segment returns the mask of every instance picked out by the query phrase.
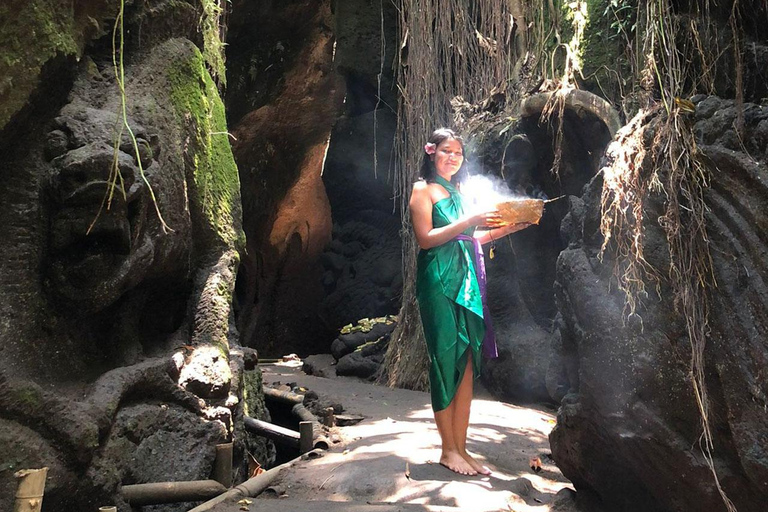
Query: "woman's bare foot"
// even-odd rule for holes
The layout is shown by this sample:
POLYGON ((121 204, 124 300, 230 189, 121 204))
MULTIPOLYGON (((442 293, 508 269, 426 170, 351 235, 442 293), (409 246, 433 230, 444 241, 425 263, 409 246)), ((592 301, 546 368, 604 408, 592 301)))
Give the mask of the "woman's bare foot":
POLYGON ((465 460, 477 473, 482 475, 486 475, 486 476, 491 474, 491 470, 485 466, 481 465, 472 455, 465 451, 462 456, 465 460))
POLYGON ((460 454, 457 452, 447 452, 443 451, 441 455, 440 460, 440 464, 459 474, 472 476, 477 474, 477 470, 460 454))

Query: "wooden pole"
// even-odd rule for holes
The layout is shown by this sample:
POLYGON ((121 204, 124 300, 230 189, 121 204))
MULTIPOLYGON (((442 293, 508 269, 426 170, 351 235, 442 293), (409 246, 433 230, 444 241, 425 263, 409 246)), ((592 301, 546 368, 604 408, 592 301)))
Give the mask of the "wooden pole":
POLYGON ((298 447, 300 440, 300 433, 274 424, 246 416, 244 416, 244 426, 250 431, 258 435, 265 437, 281 444, 293 447, 298 447))
POLYGON ((226 487, 214 480, 166 482, 126 485, 122 486, 122 494, 125 500, 132 505, 136 506, 208 500, 227 491, 226 487))
POLYGON ((19 481, 16 494, 14 512, 40 512, 42 503, 48 467, 44 467, 40 469, 27 469, 18 471, 14 475, 19 481))
POLYGON ((329 448, 329 444, 322 427, 319 422, 317 417, 302 404, 296 404, 292 409, 292 414, 301 421, 308 421, 312 423, 313 431, 314 448, 320 448, 326 450, 329 448))
POLYGON ((269 486, 280 473, 284 469, 289 467, 301 459, 297 458, 266 471, 229 490, 225 493, 210 500, 188 511, 189 512, 209 512, 214 510, 218 504, 228 501, 231 502, 243 497, 251 497, 256 496, 269 486))
POLYGON ((301 421, 299 424, 299 433, 300 437, 299 442, 299 453, 302 454, 309 452, 313 449, 313 422, 309 421, 301 421))
POLYGON ((212 478, 227 488, 231 488, 232 484, 233 474, 232 470, 233 458, 233 442, 221 444, 216 445, 216 453, 212 478))
POLYGON ((302 404, 297 404, 292 407, 292 414, 298 418, 302 421, 312 421, 317 422, 318 418, 302 404))
POLYGON ((304 398, 303 395, 296 394, 291 392, 278 390, 264 385, 263 390, 265 398, 289 404, 291 405, 303 403, 304 398))
POLYGON ((98 508, 99 512, 117 512, 117 507, 115 506, 102 506, 98 508))

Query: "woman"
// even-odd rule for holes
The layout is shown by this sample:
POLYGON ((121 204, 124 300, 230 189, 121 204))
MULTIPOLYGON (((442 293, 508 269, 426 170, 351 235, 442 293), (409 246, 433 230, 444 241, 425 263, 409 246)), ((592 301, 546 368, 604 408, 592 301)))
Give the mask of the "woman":
POLYGON ((464 149, 462 139, 451 130, 442 128, 433 133, 425 146, 425 156, 421 171, 422 179, 414 184, 409 206, 416 239, 421 249, 417 259, 417 295, 430 361, 430 381, 432 404, 436 423, 442 444, 440 463, 455 472, 463 475, 490 474, 490 470, 477 462, 466 450, 466 439, 473 388, 473 375, 479 375, 481 360, 481 348, 486 332, 486 319, 478 276, 483 277, 482 251, 474 248, 529 226, 529 224, 503 225, 497 210, 478 213, 466 213, 458 187, 463 174, 464 149), (475 235, 476 226, 491 228, 475 235))

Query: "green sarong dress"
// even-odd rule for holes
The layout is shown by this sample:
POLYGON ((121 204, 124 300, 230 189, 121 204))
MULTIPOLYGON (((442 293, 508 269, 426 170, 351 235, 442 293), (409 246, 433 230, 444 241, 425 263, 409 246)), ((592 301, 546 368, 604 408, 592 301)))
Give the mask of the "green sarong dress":
MULTIPOLYGON (((416 294, 420 309, 430 362, 430 382, 432 406, 436 412, 444 409, 450 405, 465 371, 468 354, 471 349, 474 376, 479 375, 482 357, 481 347, 486 328, 484 323, 482 300, 474 262, 474 248, 472 242, 453 239, 440 246, 420 251, 417 258, 416 294)), ((451 196, 434 203, 432 215, 433 227, 439 228, 457 220, 465 213, 461 195, 451 183, 437 175, 435 182, 446 188, 451 196)), ((464 234, 471 236, 475 227, 466 230, 464 234)))

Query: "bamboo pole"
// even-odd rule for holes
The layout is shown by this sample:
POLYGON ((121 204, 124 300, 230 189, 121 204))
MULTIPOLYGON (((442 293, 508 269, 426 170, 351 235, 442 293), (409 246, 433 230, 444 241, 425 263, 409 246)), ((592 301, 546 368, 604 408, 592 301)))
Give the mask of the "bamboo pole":
POLYGON ((44 467, 40 469, 27 469, 18 471, 14 475, 19 481, 15 498, 14 512, 40 512, 42 503, 48 467, 44 467))
POLYGON ((319 422, 318 418, 302 404, 296 404, 292 409, 292 414, 301 421, 307 421, 312 422, 313 434, 313 447, 327 450, 330 446, 323 429, 319 422))
POLYGON ((302 421, 318 422, 318 418, 302 404, 300 403, 293 406, 291 413, 302 421))
POLYGON ((312 450, 313 446, 313 422, 309 421, 301 421, 299 424, 299 453, 302 454, 306 453, 312 450))
POLYGON ((214 462, 213 474, 212 478, 220 483, 225 487, 229 489, 232 485, 233 477, 232 465, 233 467, 233 443, 231 442, 216 445, 216 454, 214 462))
POLYGON ((263 390, 265 398, 285 403, 292 405, 297 404, 302 404, 304 400, 303 396, 298 394, 287 391, 283 391, 268 387, 264 385, 263 390))
POLYGON ((250 431, 258 435, 265 437, 281 444, 293 447, 298 447, 300 440, 300 433, 271 423, 246 416, 244 416, 244 426, 250 431))
POLYGON ((244 497, 251 497, 256 496, 269 486, 280 473, 284 469, 290 467, 301 459, 301 455, 299 457, 258 475, 250 479, 222 494, 190 510, 189 512, 205 512, 212 511, 217 505, 226 501, 235 501, 244 497))
POLYGON ((128 485, 122 486, 122 495, 127 502, 134 506, 149 505, 207 500, 226 492, 227 488, 215 480, 164 482, 128 485))

